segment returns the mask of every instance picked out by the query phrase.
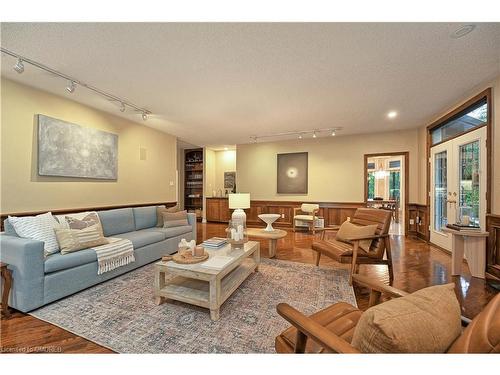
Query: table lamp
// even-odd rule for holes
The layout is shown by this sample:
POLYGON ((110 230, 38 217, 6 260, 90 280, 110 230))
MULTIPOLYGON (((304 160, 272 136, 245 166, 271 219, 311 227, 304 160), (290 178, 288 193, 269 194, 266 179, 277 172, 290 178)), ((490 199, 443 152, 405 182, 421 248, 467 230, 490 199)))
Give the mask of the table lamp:
POLYGON ((231 217, 231 221, 236 225, 241 224, 245 229, 246 225, 246 213, 242 210, 250 208, 250 193, 236 193, 234 194, 229 194, 229 208, 234 210, 231 217))

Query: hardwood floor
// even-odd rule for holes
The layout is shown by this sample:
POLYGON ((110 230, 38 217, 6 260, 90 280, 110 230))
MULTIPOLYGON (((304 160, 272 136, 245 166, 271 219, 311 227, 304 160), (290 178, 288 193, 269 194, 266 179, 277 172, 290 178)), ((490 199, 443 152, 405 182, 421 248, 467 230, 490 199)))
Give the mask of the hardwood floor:
MULTIPOLYGON (((455 289, 462 308, 462 314, 467 317, 472 318, 479 313, 486 304, 495 294, 495 290, 490 287, 481 279, 471 278, 466 265, 463 265, 465 276, 450 276, 451 264, 451 256, 419 240, 398 236, 392 236, 392 243, 395 278, 393 286, 409 292, 423 288, 430 285, 452 282, 456 285, 455 289)), ((110 350, 55 326, 20 312, 13 312, 10 319, 1 319, 0 352, 6 353, 27 352, 50 353, 113 353, 110 350)), ((310 246, 313 238, 311 234, 289 232, 286 237, 278 241, 277 259, 288 260, 313 264, 313 256, 310 246)), ((224 236, 225 224, 204 224, 198 223, 198 242, 213 236, 224 236)), ((361 265, 360 273, 371 276, 388 283, 388 274, 386 266, 361 265)), ((362 309, 367 308, 368 296, 364 291, 355 289, 358 306, 362 309)), ((327 267, 347 267, 322 256, 320 265, 327 267)), ((262 239, 261 244, 262 256, 267 257, 268 242, 262 239)))

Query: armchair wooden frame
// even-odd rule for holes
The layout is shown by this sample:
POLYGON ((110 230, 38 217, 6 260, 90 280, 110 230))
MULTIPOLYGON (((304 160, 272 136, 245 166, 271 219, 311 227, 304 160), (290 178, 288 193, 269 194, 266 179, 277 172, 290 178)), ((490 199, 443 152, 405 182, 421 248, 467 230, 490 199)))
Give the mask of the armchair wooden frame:
POLYGON ((376 225, 377 227, 373 235, 365 235, 357 237, 352 237, 340 240, 334 239, 325 239, 325 233, 340 231, 340 227, 324 228, 319 239, 313 241, 311 248, 315 253, 315 263, 318 267, 322 254, 331 258, 338 262, 351 265, 350 272, 349 282, 352 286, 352 275, 357 273, 359 264, 383 264, 388 266, 390 284, 392 285, 394 278, 389 230, 392 217, 391 212, 372 208, 358 208, 352 217, 350 221, 354 225, 359 226, 376 225), (371 240, 370 249, 361 248, 359 243, 366 240, 371 240))
MULTIPOLYGON (((390 234, 382 234, 378 235, 374 235, 359 237, 353 237, 346 239, 353 243, 353 250, 350 273, 349 284, 352 285, 353 275, 358 272, 358 264, 384 264, 388 265, 390 284, 392 285, 394 278, 392 263, 392 259, 390 238, 390 234), (385 243, 385 251, 388 259, 383 259, 369 258, 367 259, 359 257, 358 259, 359 245, 360 241, 370 239, 383 239, 385 243)), ((337 227, 333 228, 325 228, 321 234, 321 239, 325 240, 325 232, 336 232, 340 229, 337 227)), ((321 251, 316 251, 315 265, 319 266, 321 255, 321 251)))
POLYGON ((293 232, 296 232, 296 223, 295 225, 296 219, 294 218, 298 215, 302 214, 309 215, 313 217, 312 221, 308 221, 309 229, 312 233, 313 234, 315 234, 315 227, 314 223, 318 218, 317 214, 319 213, 319 208, 315 209, 311 212, 305 212, 301 210, 301 207, 297 207, 293 208, 293 219, 292 217, 293 223, 293 232))
MULTIPOLYGON (((297 329, 297 335, 294 350, 295 353, 304 353, 307 341, 309 339, 314 341, 324 348, 326 352, 352 354, 360 352, 349 343, 329 330, 311 318, 306 316, 291 306, 285 303, 281 303, 277 305, 277 313, 281 316, 297 329)), ((383 294, 390 298, 404 297, 407 293, 362 275, 353 275, 353 279, 356 284, 370 289, 369 307, 373 306, 379 303, 383 294)))

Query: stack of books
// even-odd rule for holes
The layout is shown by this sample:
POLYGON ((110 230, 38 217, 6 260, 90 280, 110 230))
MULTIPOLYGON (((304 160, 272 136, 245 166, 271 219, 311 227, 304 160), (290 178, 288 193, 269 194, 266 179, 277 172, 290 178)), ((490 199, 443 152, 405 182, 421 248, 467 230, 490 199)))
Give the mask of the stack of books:
POLYGON ((202 244, 203 248, 214 249, 219 249, 223 247, 227 244, 227 240, 226 238, 218 237, 212 237, 212 238, 205 240, 202 244))
POLYGON ((468 232, 480 232, 481 230, 482 229, 478 226, 475 226, 459 224, 447 224, 446 227, 457 231, 468 232))

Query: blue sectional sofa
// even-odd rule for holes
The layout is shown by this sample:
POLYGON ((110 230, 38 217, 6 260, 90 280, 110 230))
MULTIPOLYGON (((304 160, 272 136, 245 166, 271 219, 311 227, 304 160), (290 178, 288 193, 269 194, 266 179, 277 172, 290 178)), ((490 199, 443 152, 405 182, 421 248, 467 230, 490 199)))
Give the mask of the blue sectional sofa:
POLYGON ((95 251, 88 249, 62 255, 58 252, 45 258, 43 242, 18 237, 7 219, 4 224, 5 230, 0 236, 0 260, 8 264, 13 276, 13 283, 9 301, 10 306, 20 311, 27 312, 54 301, 142 266, 158 259, 163 255, 175 253, 179 242, 183 237, 188 240, 196 239, 196 214, 188 214, 189 225, 171 228, 157 228, 156 205, 147 207, 125 208, 101 211, 97 211, 103 228, 104 236, 130 239, 134 247, 135 262, 100 275, 97 274, 97 259, 95 251))

